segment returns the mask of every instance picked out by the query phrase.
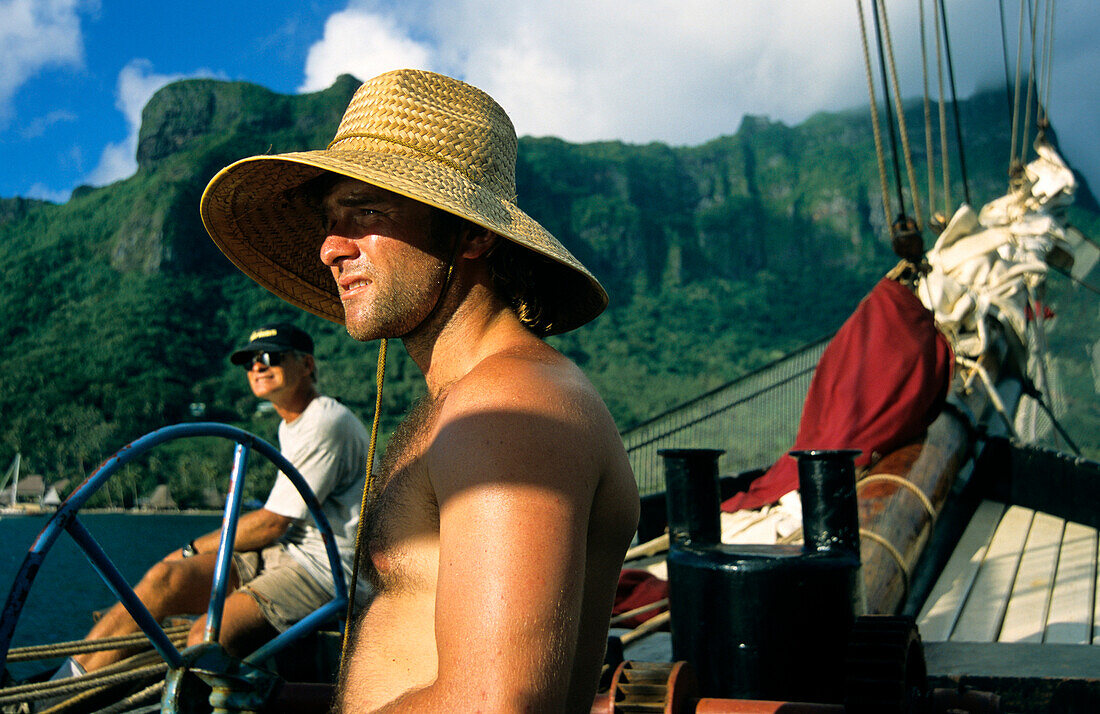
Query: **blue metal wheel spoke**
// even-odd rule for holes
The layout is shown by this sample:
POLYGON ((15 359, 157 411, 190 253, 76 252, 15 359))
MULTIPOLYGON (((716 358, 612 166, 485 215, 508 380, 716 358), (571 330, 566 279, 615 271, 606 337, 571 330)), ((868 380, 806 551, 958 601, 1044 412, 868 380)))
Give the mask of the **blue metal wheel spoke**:
POLYGON ((84 552, 98 573, 148 638, 153 646, 168 664, 174 668, 182 662, 180 655, 159 624, 126 581, 91 533, 74 517, 65 527, 77 544, 84 552))
POLYGON ((231 563, 243 493, 243 481, 252 448, 244 441, 236 443, 233 464, 223 517, 216 562, 203 639, 204 642, 217 642, 219 638, 226 595, 228 589, 229 567, 231 563))
POLYGON ((263 664, 264 660, 284 649, 292 643, 318 629, 333 617, 343 614, 346 610, 346 600, 333 599, 281 633, 251 654, 244 658, 245 662, 259 666, 263 664))

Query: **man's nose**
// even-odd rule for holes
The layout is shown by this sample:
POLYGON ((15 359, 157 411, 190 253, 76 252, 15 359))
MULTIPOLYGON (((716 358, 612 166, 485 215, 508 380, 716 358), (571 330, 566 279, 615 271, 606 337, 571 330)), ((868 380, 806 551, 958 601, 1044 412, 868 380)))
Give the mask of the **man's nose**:
POLYGON ((320 250, 320 258, 323 263, 328 266, 334 266, 340 259, 354 257, 358 252, 358 247, 354 241, 346 237, 339 235, 337 231, 330 230, 328 235, 322 243, 320 250))

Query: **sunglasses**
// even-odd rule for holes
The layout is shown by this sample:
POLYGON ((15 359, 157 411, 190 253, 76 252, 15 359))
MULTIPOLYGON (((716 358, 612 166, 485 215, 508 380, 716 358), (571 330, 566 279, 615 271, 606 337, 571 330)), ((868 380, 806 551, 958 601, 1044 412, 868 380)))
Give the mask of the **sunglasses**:
POLYGON ((241 365, 246 371, 250 371, 254 365, 260 364, 266 367, 272 367, 280 365, 290 353, 286 351, 280 352, 269 352, 265 351, 253 354, 249 360, 241 365))

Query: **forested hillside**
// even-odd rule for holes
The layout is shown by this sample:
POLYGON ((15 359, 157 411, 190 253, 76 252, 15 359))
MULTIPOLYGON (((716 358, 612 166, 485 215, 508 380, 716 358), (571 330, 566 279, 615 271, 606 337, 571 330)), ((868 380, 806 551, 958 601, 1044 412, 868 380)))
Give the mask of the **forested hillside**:
MULTIPOLYGON (((373 407, 376 346, 355 343, 338 326, 293 309, 243 277, 213 246, 198 220, 198 196, 217 170, 241 156, 326 146, 357 83, 346 75, 323 93, 287 97, 250 84, 195 79, 169 85, 156 94, 144 111, 136 176, 104 188, 79 188, 64 206, 12 197, 0 201, 0 463, 21 451, 26 471, 42 474, 47 481, 81 479, 117 448, 157 426, 194 419, 229 421, 274 441, 275 415, 259 413, 242 373, 225 359, 256 324, 279 319, 292 320, 315 335, 323 391, 344 401, 369 422, 373 407)), ((562 240, 604 283, 611 295, 611 308, 590 326, 551 340, 590 374, 623 429, 836 329, 874 282, 894 264, 883 223, 869 119, 865 110, 814 116, 796 128, 749 116, 728 135, 696 147, 602 143, 577 145, 550 138, 522 138, 518 174, 519 204, 562 240)), ((1098 341, 1097 298, 1055 274, 1051 280, 1060 314, 1052 338, 1072 400, 1066 426, 1098 456, 1100 418, 1090 349, 1098 341)), ((211 483, 223 483, 229 468, 229 445, 212 443, 161 449, 146 463, 127 470, 98 502, 129 505, 156 483, 168 483, 178 501, 192 504, 211 483)), ((983 95, 962 105, 971 193, 978 204, 1005 192, 1009 129, 1002 95, 983 95)), ((396 344, 388 363, 383 428, 387 434, 420 394, 418 372, 396 344)), ((1094 199, 1083 188, 1073 218, 1088 235, 1100 236, 1094 199)), ((262 479, 252 482, 254 494, 267 489, 262 479)), ((921 126, 916 106, 909 126, 921 126)))

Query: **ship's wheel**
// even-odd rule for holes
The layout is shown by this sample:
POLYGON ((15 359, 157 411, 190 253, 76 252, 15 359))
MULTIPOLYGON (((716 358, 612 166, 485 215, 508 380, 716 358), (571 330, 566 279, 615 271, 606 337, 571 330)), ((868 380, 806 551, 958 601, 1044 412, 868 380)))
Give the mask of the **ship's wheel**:
POLYGON ((686 662, 650 662, 624 661, 619 665, 614 674, 606 700, 597 699, 598 704, 593 707, 593 712, 599 711, 605 714, 640 714, 644 712, 656 714, 676 714, 694 710, 693 701, 698 698, 698 684, 693 668, 686 662))
POLYGON ((38 570, 62 531, 67 531, 169 667, 160 706, 166 712, 192 711, 196 705, 188 701, 196 690, 204 700, 199 706, 209 709, 210 704, 255 710, 274 686, 278 678, 263 667, 270 658, 329 622, 343 618, 347 604, 347 588, 333 533, 312 490, 299 473, 273 445, 243 430, 219 423, 196 423, 167 427, 151 433, 124 447, 77 488, 52 516, 27 553, 0 616, 0 672, 4 672, 13 633, 38 570), (120 468, 155 447, 180 438, 219 437, 236 443, 203 643, 179 651, 142 603, 114 564, 78 518, 79 509, 120 468), (299 492, 324 539, 335 592, 335 598, 245 658, 234 658, 217 645, 227 587, 231 554, 241 507, 243 480, 252 451, 258 452, 287 476, 299 492), (199 680, 205 684, 198 687, 191 686, 199 680))

